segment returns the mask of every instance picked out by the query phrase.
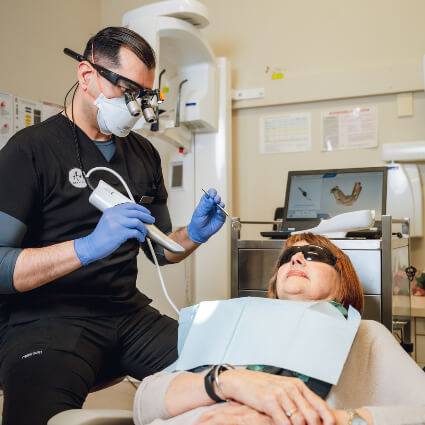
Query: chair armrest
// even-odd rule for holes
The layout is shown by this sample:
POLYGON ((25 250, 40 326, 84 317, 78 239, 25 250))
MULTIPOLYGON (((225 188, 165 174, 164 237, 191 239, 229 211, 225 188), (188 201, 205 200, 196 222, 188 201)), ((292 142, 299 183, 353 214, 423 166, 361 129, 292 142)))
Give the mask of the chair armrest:
POLYGON ((134 425, 133 418, 133 412, 128 410, 104 409, 73 409, 65 411, 59 413, 50 419, 47 425, 134 425))

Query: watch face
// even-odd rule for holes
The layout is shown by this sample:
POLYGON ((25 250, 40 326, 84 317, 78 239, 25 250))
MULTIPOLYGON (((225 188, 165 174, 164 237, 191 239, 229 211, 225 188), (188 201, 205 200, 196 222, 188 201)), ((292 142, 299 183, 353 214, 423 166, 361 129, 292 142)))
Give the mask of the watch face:
POLYGON ((354 425, 367 425, 367 424, 366 420, 359 416, 357 416, 353 418, 351 424, 354 425))

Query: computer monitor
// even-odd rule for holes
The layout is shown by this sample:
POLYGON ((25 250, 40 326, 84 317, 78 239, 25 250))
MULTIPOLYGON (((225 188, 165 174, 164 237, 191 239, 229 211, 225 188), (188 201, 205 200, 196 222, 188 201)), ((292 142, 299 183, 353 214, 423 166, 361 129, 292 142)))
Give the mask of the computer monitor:
POLYGON ((372 167, 366 168, 337 169, 304 171, 289 171, 285 199, 285 205, 284 230, 303 230, 315 226, 322 219, 330 218, 342 213, 366 209, 375 210, 376 220, 381 220, 381 215, 386 213, 387 167, 372 167))

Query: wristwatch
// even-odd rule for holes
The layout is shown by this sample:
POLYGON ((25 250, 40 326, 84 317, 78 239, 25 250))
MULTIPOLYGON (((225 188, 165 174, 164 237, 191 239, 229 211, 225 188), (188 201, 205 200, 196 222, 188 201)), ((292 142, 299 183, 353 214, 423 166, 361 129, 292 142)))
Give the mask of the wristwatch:
POLYGON ((348 420, 347 425, 368 425, 366 420, 358 414, 358 412, 354 409, 345 409, 347 412, 349 416, 348 420))

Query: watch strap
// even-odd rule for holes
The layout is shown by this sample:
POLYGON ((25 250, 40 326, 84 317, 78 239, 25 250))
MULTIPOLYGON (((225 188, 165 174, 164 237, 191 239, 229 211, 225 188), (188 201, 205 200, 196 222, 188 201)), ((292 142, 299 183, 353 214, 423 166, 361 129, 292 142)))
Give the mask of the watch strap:
MULTIPOLYGON (((205 375, 204 382, 204 386, 207 393, 209 397, 213 400, 218 403, 224 402, 226 400, 221 399, 216 393, 213 387, 213 383, 214 377, 216 373, 216 369, 220 368, 222 366, 220 365, 216 365, 211 368, 211 370, 205 375)), ((217 372, 218 374, 218 369, 217 372)))
POLYGON ((217 366, 214 370, 214 379, 216 391, 216 395, 218 391, 218 393, 223 395, 225 400, 226 398, 222 389, 219 382, 219 374, 224 371, 227 370, 235 369, 235 367, 234 366, 227 363, 225 363, 217 366))

